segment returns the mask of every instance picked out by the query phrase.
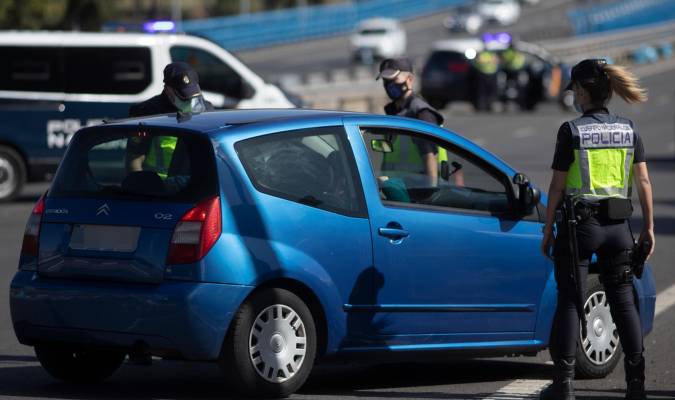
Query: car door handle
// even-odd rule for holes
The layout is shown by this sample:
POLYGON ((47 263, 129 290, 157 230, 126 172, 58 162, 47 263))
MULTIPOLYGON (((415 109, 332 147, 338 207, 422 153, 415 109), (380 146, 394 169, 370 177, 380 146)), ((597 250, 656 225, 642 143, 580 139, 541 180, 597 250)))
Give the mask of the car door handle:
POLYGON ((396 228, 391 228, 385 227, 387 228, 380 228, 378 229, 378 233, 382 236, 387 237, 393 240, 399 240, 405 238, 409 236, 409 232, 405 230, 396 228))

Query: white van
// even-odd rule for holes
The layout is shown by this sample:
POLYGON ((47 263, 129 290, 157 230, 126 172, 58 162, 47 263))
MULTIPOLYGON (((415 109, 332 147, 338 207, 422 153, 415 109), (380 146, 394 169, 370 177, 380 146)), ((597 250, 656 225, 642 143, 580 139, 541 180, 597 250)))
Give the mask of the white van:
POLYGON ((163 68, 172 61, 183 61, 192 65, 200 76, 200 85, 206 98, 217 108, 290 108, 295 106, 279 88, 266 82, 224 49, 207 40, 187 35, 57 32, 0 32, 0 118, 3 122, 0 126, 0 201, 8 200, 16 196, 25 182, 50 179, 72 135, 81 127, 100 123, 104 119, 127 118, 130 105, 141 102, 163 91, 163 68))

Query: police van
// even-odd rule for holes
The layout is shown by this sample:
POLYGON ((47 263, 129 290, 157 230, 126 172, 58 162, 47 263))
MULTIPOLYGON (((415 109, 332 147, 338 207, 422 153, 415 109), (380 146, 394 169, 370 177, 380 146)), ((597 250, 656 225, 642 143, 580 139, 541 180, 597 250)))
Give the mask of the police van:
POLYGON ((0 183, 0 201, 12 199, 19 193, 25 182, 47 180, 51 178, 68 143, 75 132, 82 127, 98 124, 102 121, 127 117, 129 106, 159 94, 163 88, 163 68, 170 62, 183 61, 192 65, 198 73, 204 96, 217 108, 289 108, 295 106, 279 88, 266 82, 224 49, 207 40, 187 35, 57 32, 0 32, 0 53, 4 61, 0 65, 0 183))

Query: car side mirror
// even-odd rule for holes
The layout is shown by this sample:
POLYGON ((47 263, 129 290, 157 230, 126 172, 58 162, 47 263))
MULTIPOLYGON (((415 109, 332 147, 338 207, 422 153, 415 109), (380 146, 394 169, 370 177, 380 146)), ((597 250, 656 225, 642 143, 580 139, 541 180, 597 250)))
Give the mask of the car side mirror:
POLYGON ((372 139, 371 142, 371 149, 376 152, 383 153, 390 153, 393 151, 393 147, 391 142, 387 140, 383 139, 372 139))
POLYGON ((541 199, 541 194, 540 190, 532 186, 527 176, 522 173, 516 173, 513 178, 513 182, 518 188, 517 208, 519 213, 526 215, 530 215, 541 199))

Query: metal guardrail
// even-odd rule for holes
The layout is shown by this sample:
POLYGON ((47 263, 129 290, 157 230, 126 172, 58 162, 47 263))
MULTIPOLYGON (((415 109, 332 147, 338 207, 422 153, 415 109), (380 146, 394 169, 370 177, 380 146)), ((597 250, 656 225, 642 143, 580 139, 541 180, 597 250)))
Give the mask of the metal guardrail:
POLYGON ((634 28, 580 36, 572 40, 559 40, 541 41, 537 43, 545 48, 551 53, 567 61, 574 61, 591 56, 608 56, 618 60, 632 51, 646 44, 656 45, 660 42, 675 42, 675 21, 670 22, 657 24, 641 28, 634 28))
POLYGON ((412 18, 432 13, 465 3, 467 0, 364 0, 337 4, 310 6, 284 10, 254 13, 235 16, 183 21, 182 28, 185 32, 207 38, 232 51, 257 48, 282 43, 287 43, 323 37, 351 31, 359 21, 376 17, 386 17, 400 19, 412 18))
POLYGON ((576 34, 585 34, 646 25, 671 20, 675 17, 675 3, 671 0, 621 0, 608 4, 604 4, 591 7, 582 7, 571 10, 568 14, 576 34))

